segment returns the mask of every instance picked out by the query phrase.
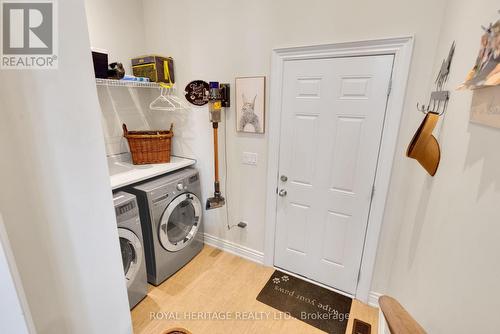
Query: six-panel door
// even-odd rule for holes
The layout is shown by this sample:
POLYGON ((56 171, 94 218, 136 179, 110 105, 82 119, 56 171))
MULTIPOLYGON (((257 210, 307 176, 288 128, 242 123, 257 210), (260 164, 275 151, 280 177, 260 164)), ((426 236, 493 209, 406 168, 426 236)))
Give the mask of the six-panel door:
POLYGON ((393 55, 286 61, 284 66, 279 169, 280 173, 279 190, 286 190, 278 198, 275 252, 275 265, 353 295, 356 289, 366 230, 386 108, 388 90, 393 62, 393 55))

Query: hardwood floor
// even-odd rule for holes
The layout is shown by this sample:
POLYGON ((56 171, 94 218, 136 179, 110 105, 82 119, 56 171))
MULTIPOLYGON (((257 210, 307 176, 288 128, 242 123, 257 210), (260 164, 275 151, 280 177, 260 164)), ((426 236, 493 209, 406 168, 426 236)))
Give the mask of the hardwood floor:
MULTIPOLYGON (((183 327, 195 334, 207 334, 230 333, 239 334, 249 333, 253 334, 268 333, 325 333, 295 318, 283 319, 273 319, 280 316, 280 312, 256 300, 257 296, 275 269, 260 265, 206 245, 201 253, 182 269, 158 287, 149 286, 148 296, 132 310, 134 334, 161 334, 166 330, 173 327, 183 327), (250 319, 235 319, 238 314, 246 314, 250 319), (221 320, 227 311, 233 319, 221 320), (273 315, 268 319, 257 319, 257 317, 266 318, 265 314, 273 315), (188 314, 191 319, 185 319, 188 314), (215 318, 210 320, 208 316, 215 318)), ((376 333, 378 324, 378 310, 354 300, 351 309, 351 314, 346 333, 352 333, 352 324, 354 317, 372 324, 372 333, 376 333)))

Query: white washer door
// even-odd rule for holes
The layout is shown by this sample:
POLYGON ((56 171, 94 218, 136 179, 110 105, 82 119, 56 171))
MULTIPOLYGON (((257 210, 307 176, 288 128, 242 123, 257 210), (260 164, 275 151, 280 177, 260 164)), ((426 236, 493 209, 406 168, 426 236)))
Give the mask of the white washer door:
POLYGON ((184 193, 175 198, 167 207, 164 212, 159 227, 159 239, 162 246, 167 250, 173 252, 178 251, 189 245, 194 238, 198 230, 201 223, 201 218, 202 210, 201 203, 198 197, 191 193, 184 193))
POLYGON ((127 287, 131 285, 141 267, 143 257, 143 248, 140 239, 134 233, 127 229, 119 228, 119 235, 122 258, 127 287))

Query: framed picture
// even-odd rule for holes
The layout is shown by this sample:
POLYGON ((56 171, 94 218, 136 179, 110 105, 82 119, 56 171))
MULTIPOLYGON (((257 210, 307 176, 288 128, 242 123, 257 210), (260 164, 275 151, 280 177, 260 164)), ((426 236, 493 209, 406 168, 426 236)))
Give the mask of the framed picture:
POLYGON ((265 76, 258 76, 256 77, 238 77, 235 84, 236 104, 236 124, 238 132, 253 133, 263 134, 265 130, 265 76))
POLYGON ((480 48, 475 62, 473 67, 469 72, 464 83, 458 88, 464 88, 473 89, 500 85, 500 19, 487 27, 483 27, 484 32, 480 39, 480 48))
POLYGON ((470 120, 471 122, 488 126, 498 128, 500 128, 500 86, 496 86, 492 87, 487 87, 474 90, 472 97, 470 120))

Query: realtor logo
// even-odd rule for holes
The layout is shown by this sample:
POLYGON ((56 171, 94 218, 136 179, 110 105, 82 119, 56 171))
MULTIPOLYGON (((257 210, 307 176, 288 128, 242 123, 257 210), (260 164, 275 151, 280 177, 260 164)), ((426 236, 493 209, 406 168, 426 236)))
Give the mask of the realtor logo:
POLYGON ((57 60, 56 49, 57 51, 55 5, 54 0, 36 0, 26 1, 2 0, 1 4, 2 12, 2 40, 1 69, 44 69, 57 68, 57 60))

